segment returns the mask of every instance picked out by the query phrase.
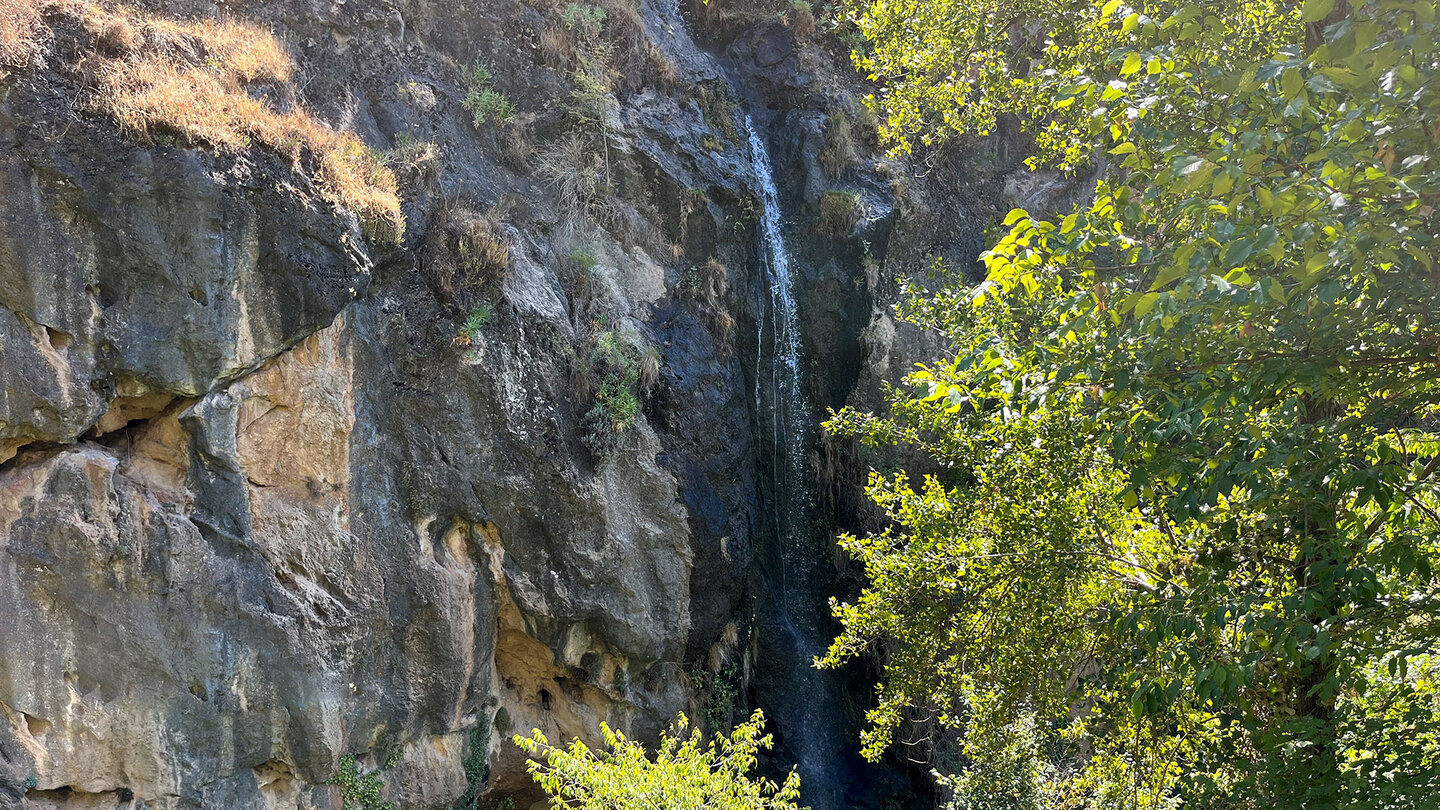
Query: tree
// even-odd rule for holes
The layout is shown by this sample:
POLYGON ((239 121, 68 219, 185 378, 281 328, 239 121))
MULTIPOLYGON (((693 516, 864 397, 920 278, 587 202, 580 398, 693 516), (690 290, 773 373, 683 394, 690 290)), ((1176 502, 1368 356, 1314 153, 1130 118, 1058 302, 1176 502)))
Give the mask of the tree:
POLYGON ((892 392, 889 416, 840 412, 830 427, 876 444, 911 444, 945 471, 917 486, 906 476, 872 479, 870 491, 895 528, 844 544, 866 567, 871 584, 854 604, 836 605, 844 630, 823 663, 831 666, 883 641, 884 677, 865 752, 875 757, 917 707, 968 733, 964 747, 981 750, 1030 712, 1057 745, 1051 784, 1054 802, 1194 807, 1422 807, 1440 784, 1435 659, 1440 629, 1440 481, 1440 334, 1435 206, 1440 203, 1440 70, 1434 2, 1143 4, 988 4, 983 7, 874 3, 855 10, 873 50, 857 56, 881 80, 891 139, 938 138, 1013 113, 1037 135, 1037 161, 1069 166, 1103 152, 1110 164, 1090 205, 1052 221, 1015 210, 1004 221, 1009 231, 985 257, 989 277, 978 289, 912 290, 904 315, 949 337, 954 355, 921 368, 892 392))
POLYGON ((799 776, 793 770, 781 786, 751 775, 759 751, 771 747, 772 737, 761 734, 764 718, 758 710, 748 721, 737 726, 728 736, 720 734, 703 744, 699 732, 691 730, 685 715, 680 715, 670 732, 663 733, 653 761, 647 755, 643 746, 602 723, 601 728, 607 751, 594 751, 577 738, 566 748, 551 746, 539 729, 527 737, 517 735, 513 741, 530 755, 529 771, 550 797, 554 810, 779 810, 798 810, 799 776))

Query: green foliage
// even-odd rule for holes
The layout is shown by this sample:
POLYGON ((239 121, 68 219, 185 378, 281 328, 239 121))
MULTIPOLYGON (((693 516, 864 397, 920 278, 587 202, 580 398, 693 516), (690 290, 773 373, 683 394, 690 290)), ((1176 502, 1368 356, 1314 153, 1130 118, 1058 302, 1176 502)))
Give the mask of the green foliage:
POLYGON ((462 105, 472 115, 475 126, 480 127, 489 124, 500 126, 508 125, 515 120, 516 108, 503 93, 493 88, 493 74, 489 67, 482 63, 477 63, 464 75, 466 94, 462 105))
POLYGON ((642 390, 652 385, 658 373, 658 357, 649 346, 642 347, 638 336, 607 327, 600 330, 590 342, 589 351, 577 353, 575 361, 575 376, 582 395, 593 392, 593 404, 582 419, 582 440, 594 456, 603 463, 611 459, 627 437, 640 413, 640 397, 642 390))
POLYGON ((467 108, 472 112, 475 124, 479 126, 487 123, 502 126, 514 121, 516 109, 504 94, 496 90, 487 88, 474 97, 467 97, 467 108))
POLYGON ((704 692, 705 700, 702 708, 705 727, 712 733, 720 733, 730 728, 731 720, 737 710, 742 708, 742 673, 738 662, 729 659, 716 671, 711 671, 697 664, 689 673, 692 680, 704 692))
POLYGON ((585 3, 569 3, 561 10, 561 20, 577 37, 583 40, 597 40, 603 31, 607 13, 605 9, 599 6, 585 3))
POLYGON ((464 72, 464 80, 467 91, 474 92, 489 86, 493 81, 494 75, 489 65, 483 62, 477 62, 464 72))
POLYGON ((939 779, 940 786, 948 795, 947 810, 1038 810, 1045 807, 1064 806, 1062 800, 1050 792, 1049 787, 1054 781, 1054 774, 1047 771, 1042 749, 1042 735, 1036 727, 1034 714, 1025 714, 1007 726, 997 729, 996 733, 961 740, 962 761, 953 774, 942 774, 939 779))
POLYGON ((570 260, 583 272, 588 272, 594 269, 599 262, 593 250, 588 248, 576 248, 570 252, 570 260))
POLYGON ((494 307, 487 303, 481 303, 474 307, 469 313, 465 322, 461 327, 457 341, 463 345, 472 345, 477 343, 485 327, 494 318, 494 307))
POLYGON ((455 810, 469 810, 477 806, 481 792, 489 776, 488 752, 490 736, 490 719, 488 714, 482 712, 477 723, 468 736, 467 744, 468 752, 462 762, 468 788, 454 806, 455 810))
POLYGON ((926 454, 940 473, 918 484, 903 476, 872 478, 871 495, 895 523, 886 533, 843 541, 872 581, 860 599, 836 608, 845 630, 824 662, 835 665, 879 640, 886 644, 884 678, 865 752, 876 756, 913 707, 932 708, 941 724, 965 729, 967 745, 993 748, 1028 713, 1037 717, 1050 789, 1100 807, 1420 807, 1429 805, 1440 782, 1434 659, 1440 634, 1440 434, 1440 286, 1436 282, 1440 62, 1435 3, 1157 4, 1125 8, 1113 0, 1098 6, 935 3, 903 21, 877 2, 862 23, 877 49, 865 58, 896 80, 884 100, 891 137, 937 138, 1013 111, 1036 131, 1042 156, 1069 164, 1102 148, 1114 163, 1089 206, 1052 220, 1012 211, 980 289, 912 290, 904 315, 947 336, 954 352, 893 388, 888 417, 842 412, 831 427, 875 444, 904 443, 926 454), (1018 14, 1044 35, 1038 53, 1005 25, 1018 14), (937 79, 953 69, 979 78, 969 89, 937 79))
POLYGON ((399 764, 400 754, 398 750, 391 755, 382 768, 362 773, 353 755, 347 754, 341 757, 338 771, 325 782, 341 787, 343 810, 393 810, 393 805, 383 800, 384 784, 381 774, 384 770, 392 769, 399 764))
POLYGON ((725 82, 711 82, 700 85, 696 94, 696 100, 702 113, 706 125, 730 141, 737 141, 739 137, 739 130, 736 123, 739 106, 731 94, 729 87, 725 82))
POLYGON ((603 138, 609 130, 611 113, 618 109, 619 105, 607 82, 590 71, 578 71, 572 74, 572 79, 575 85, 570 94, 570 102, 568 110, 575 121, 583 125, 596 127, 603 138))
POLYGON ((1111 79, 1126 80, 1103 71, 1138 32, 1158 28, 1157 22, 1189 18, 1180 23, 1171 71, 1186 73, 1191 67, 1251 63, 1268 55, 1279 42, 1292 41, 1298 32, 1298 17, 1284 0, 1227 0, 1201 5, 1177 1, 1133 3, 1086 1, 1061 6, 1047 0, 941 0, 912 4, 887 3, 879 0, 845 0, 845 13, 865 39, 852 55, 858 67, 884 88, 872 102, 880 113, 880 135, 902 153, 910 151, 916 143, 933 144, 959 134, 988 135, 1002 116, 1013 115, 1030 125, 1042 159, 1072 165, 1087 161, 1093 113, 1123 115, 1131 104, 1117 103, 1111 79), (1071 87, 1094 90, 1093 96, 1066 95, 1071 87))
POLYGON ((781 785, 752 775, 758 752, 772 746, 771 736, 761 734, 763 715, 758 711, 749 721, 740 725, 729 735, 716 735, 706 744, 682 714, 670 731, 663 733, 653 760, 647 756, 643 746, 601 723, 606 750, 596 752, 577 739, 566 748, 552 746, 537 728, 529 737, 516 736, 513 741, 532 757, 528 769, 548 795, 554 810, 687 810, 704 807, 713 810, 798 810, 799 777, 793 770, 781 785))

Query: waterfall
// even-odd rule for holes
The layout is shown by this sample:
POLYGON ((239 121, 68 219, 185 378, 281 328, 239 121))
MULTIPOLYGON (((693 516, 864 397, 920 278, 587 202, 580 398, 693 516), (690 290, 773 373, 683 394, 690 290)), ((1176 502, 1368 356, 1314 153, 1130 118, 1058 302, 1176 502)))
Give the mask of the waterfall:
POLYGON ((769 304, 758 321, 756 377, 756 404, 758 412, 764 413, 766 380, 763 374, 768 372, 768 394, 773 413, 771 428, 776 477, 783 476, 792 496, 808 500, 809 489, 804 470, 804 446, 808 428, 808 411, 803 393, 800 354, 800 332, 789 253, 784 239, 779 198, 766 145, 748 116, 743 116, 743 126, 748 138, 753 172, 760 185, 762 206, 760 235, 764 243, 762 257, 769 287, 769 304), (768 325, 771 341, 765 340, 768 325))
POLYGON ((786 243, 780 201, 768 148, 749 117, 742 116, 754 173, 761 191, 760 250, 766 297, 759 308, 755 378, 756 413, 768 437, 772 494, 769 509, 771 542, 761 555, 767 587, 757 616, 768 683, 756 690, 779 725, 800 772, 805 803, 816 810, 841 808, 843 786, 853 774, 855 733, 843 720, 842 692, 834 673, 817 671, 811 662, 824 651, 832 635, 826 603, 834 577, 823 570, 829 554, 828 538, 817 536, 811 472, 806 464, 815 429, 804 394, 799 315, 791 259, 786 243))
MULTIPOLYGON (((804 396, 800 321, 791 254, 786 245, 784 218, 768 147, 748 114, 736 115, 747 139, 752 172, 759 186, 761 208, 759 227, 762 282, 756 310, 755 402, 759 444, 770 469, 763 525, 757 526, 757 548, 764 585, 754 604, 760 655, 752 684, 756 699, 776 727, 783 749, 777 752, 778 766, 797 766, 802 780, 802 802, 815 810, 835 810, 853 805, 875 773, 858 755, 858 728, 846 718, 844 692, 838 673, 815 670, 812 660, 824 652, 834 634, 827 599, 835 592, 835 571, 830 567, 831 541, 816 519, 816 498, 808 458, 818 430, 804 396)), ((666 54, 692 79, 730 82, 721 64, 691 40, 676 0, 646 0, 647 29, 666 54)))

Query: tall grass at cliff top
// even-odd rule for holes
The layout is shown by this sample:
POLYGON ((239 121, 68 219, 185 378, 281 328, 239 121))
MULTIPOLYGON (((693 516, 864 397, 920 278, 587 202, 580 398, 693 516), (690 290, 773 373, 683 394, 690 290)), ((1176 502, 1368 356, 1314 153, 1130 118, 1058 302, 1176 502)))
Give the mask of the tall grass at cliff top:
POLYGON ((374 232, 397 239, 404 227, 394 174, 353 134, 333 129, 296 105, 283 110, 249 93, 247 87, 256 82, 284 88, 295 74, 294 64, 281 39, 255 24, 229 19, 186 21, 160 18, 122 7, 105 8, 55 0, 0 0, 0 63, 19 69, 32 66, 45 33, 46 13, 70 15, 92 35, 96 53, 86 55, 84 67, 94 80, 96 109, 112 116, 131 137, 148 142, 161 135, 176 135, 192 145, 207 145, 221 151, 239 151, 257 144, 295 159, 312 158, 317 184, 332 203, 354 210, 374 232))

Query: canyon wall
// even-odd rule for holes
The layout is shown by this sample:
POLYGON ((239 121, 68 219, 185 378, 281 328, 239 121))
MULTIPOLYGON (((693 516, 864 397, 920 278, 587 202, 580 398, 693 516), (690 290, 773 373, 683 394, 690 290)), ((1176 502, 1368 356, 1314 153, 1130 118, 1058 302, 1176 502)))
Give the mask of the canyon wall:
MULTIPOLYGON (((889 315, 897 274, 923 268, 926 255, 973 256, 1011 166, 980 167, 952 155, 923 180, 905 181, 907 165, 879 159, 839 45, 763 6, 650 7, 606 2, 606 51, 614 76, 592 121, 603 148, 557 168, 576 129, 575 35, 556 4, 289 0, 132 4, 138 19, 237 18, 278 34, 298 69, 288 86, 254 90, 360 136, 398 175, 406 225, 401 240, 378 235, 325 191, 306 162, 258 143, 231 150, 124 130, 92 101, 108 50, 137 46, 66 2, 43 7, 32 54, 0 70, 0 808, 339 808, 333 777, 346 753, 381 773, 398 808, 528 805, 538 798, 509 735, 538 727, 552 739, 595 738, 602 720, 647 740, 682 710, 717 725, 767 697, 756 606, 776 597, 762 572, 774 495, 755 390, 768 288, 756 234, 759 192, 740 124, 749 113, 774 150, 786 226, 794 235, 810 414, 869 396, 928 346, 889 315), (637 361, 637 415, 597 443, 592 422, 605 380, 587 379, 589 356, 615 343, 637 361), (465 102, 477 62, 517 109, 507 123, 479 124, 465 102), (505 253, 481 278, 465 271, 486 244, 505 253), (595 196, 577 200, 572 174, 589 179, 595 196), (855 204, 835 219, 837 193, 855 204), (860 132, 837 145, 838 126, 860 132)), ((814 531, 823 547, 835 523, 861 519, 836 491, 833 453, 817 436, 807 443, 822 504, 814 531)), ((826 556, 800 596, 814 601, 843 586, 844 565, 826 556)), ((781 714, 781 760, 805 726, 781 714)), ((878 803, 885 797, 848 786, 853 802, 878 803)), ((842 714, 853 728, 857 706, 806 709, 842 714)))

